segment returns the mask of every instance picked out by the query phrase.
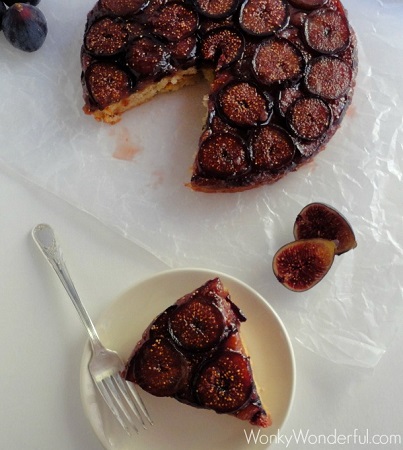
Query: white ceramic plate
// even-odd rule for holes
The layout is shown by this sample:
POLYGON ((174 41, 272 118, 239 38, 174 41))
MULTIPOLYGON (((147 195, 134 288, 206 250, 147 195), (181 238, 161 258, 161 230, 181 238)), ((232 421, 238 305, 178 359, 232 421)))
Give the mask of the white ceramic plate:
POLYGON ((262 400, 272 415, 273 425, 268 429, 261 429, 257 444, 248 441, 252 432, 256 434, 259 430, 248 423, 228 416, 186 406, 170 398, 156 398, 138 388, 154 421, 154 425, 134 436, 130 437, 120 428, 111 414, 104 406, 92 383, 87 367, 90 355, 90 348, 88 342, 84 350, 81 366, 81 394, 85 411, 96 434, 106 449, 188 450, 238 450, 250 448, 267 448, 271 435, 275 435, 286 419, 292 403, 295 385, 295 367, 293 351, 288 335, 280 319, 271 307, 257 292, 238 280, 227 275, 202 269, 179 269, 161 273, 137 284, 115 301, 104 313, 96 325, 101 339, 107 347, 115 350, 126 360, 146 327, 157 315, 183 295, 197 288, 210 279, 219 276, 230 292, 232 300, 239 306, 248 319, 241 327, 241 335, 250 355, 255 378, 262 400))

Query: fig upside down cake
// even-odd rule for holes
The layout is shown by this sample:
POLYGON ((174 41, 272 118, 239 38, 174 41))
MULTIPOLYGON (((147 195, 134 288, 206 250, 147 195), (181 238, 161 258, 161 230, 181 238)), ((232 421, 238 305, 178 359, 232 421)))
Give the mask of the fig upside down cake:
POLYGON ((126 379, 136 383, 151 394, 162 397, 172 397, 183 403, 196 407, 208 409, 223 414, 229 414, 257 426, 266 427, 271 425, 271 418, 264 408, 258 394, 253 375, 250 360, 245 351, 239 332, 240 326, 246 319, 244 315, 232 301, 220 278, 213 278, 192 292, 185 295, 159 315, 146 329, 128 361, 125 373, 126 379))
POLYGON ((85 101, 84 111, 102 122, 116 123, 124 111, 145 102, 160 92, 172 91, 193 83, 203 74, 210 84, 206 100, 207 112, 189 186, 195 190, 207 192, 235 192, 275 182, 289 172, 297 169, 322 150, 338 128, 351 101, 357 69, 356 39, 340 0, 99 0, 88 15, 81 55, 83 88, 85 101))

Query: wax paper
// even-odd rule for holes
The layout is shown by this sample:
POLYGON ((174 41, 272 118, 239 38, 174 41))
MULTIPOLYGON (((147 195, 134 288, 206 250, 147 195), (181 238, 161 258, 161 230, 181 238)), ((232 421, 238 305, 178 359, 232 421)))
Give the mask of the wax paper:
POLYGON ((208 89, 204 82, 175 93, 162 95, 130 112, 115 127, 100 123, 82 113, 83 104, 80 81, 80 49, 87 12, 93 7, 93 0, 43 1, 39 4, 48 21, 49 33, 44 45, 38 52, 28 54, 15 49, 1 36, 0 82, 0 163, 93 216, 155 255, 171 267, 203 267, 229 273, 250 284, 272 304, 283 319, 293 340, 334 363, 373 368, 387 349, 398 326, 402 324, 403 244, 402 233, 403 99, 403 3, 399 0, 344 0, 359 41, 359 70, 353 102, 340 128, 325 150, 310 164, 273 185, 235 194, 206 194, 193 192, 186 187, 205 112, 201 101, 208 89), (345 215, 355 231, 358 244, 356 249, 338 257, 324 280, 306 293, 294 293, 285 289, 275 278, 271 269, 273 256, 281 246, 293 240, 292 229, 297 213, 311 201, 327 202, 345 215))

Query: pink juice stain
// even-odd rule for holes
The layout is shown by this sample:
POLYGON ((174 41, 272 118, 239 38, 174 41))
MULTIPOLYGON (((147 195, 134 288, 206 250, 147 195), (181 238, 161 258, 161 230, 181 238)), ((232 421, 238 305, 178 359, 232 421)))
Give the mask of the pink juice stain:
POLYGON ((122 160, 128 161, 132 161, 142 150, 138 145, 133 142, 131 136, 127 127, 123 127, 111 130, 110 135, 115 136, 116 138, 116 146, 112 156, 117 159, 122 160))

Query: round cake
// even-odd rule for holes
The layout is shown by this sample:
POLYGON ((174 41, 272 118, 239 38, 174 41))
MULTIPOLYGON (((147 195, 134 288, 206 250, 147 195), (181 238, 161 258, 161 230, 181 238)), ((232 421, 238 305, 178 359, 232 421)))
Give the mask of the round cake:
POLYGON ((85 102, 84 111, 99 120, 112 124, 119 121, 123 112, 145 102, 160 92, 168 92, 196 82, 203 75, 211 84, 205 100, 207 111, 188 187, 205 192, 236 192, 272 183, 309 161, 324 147, 339 127, 352 98, 357 70, 356 38, 340 0, 99 0, 88 15, 81 54, 83 91, 85 102))

